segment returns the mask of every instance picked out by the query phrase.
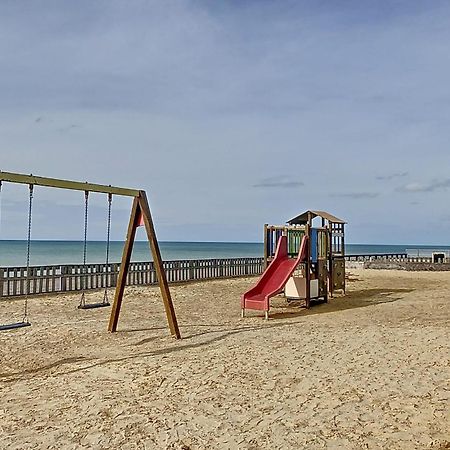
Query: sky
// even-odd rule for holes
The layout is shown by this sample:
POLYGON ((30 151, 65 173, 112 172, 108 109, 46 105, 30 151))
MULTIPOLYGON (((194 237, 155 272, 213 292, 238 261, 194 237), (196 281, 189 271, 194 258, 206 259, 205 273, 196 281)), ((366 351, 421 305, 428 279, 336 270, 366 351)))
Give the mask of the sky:
MULTIPOLYGON (((296 1, 240 0, 218 2, 178 0, 92 1, 1 1, 0 8, 0 170, 143 189, 147 190, 159 239, 175 241, 262 241, 263 223, 280 224, 308 209, 326 210, 347 221, 347 243, 450 244, 450 26, 450 3, 445 1, 296 1)), ((82 239, 84 193, 35 188, 33 215, 33 239, 82 239)), ((26 239, 27 187, 3 184, 0 239, 26 239)), ((88 239, 105 239, 107 198, 98 194, 90 196, 88 239)), ((114 197, 112 239, 124 239, 131 200, 114 197)))

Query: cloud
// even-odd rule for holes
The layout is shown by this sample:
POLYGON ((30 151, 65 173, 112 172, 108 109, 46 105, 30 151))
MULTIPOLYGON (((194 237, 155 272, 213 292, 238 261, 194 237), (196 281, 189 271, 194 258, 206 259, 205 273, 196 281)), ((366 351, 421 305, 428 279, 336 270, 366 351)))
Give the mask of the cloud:
POLYGON ((405 177, 410 173, 406 172, 400 172, 398 173, 394 173, 386 175, 377 176, 376 179, 379 180, 392 180, 392 179, 405 177))
MULTIPOLYGON (((450 62, 448 56, 450 2, 355 2, 255 1, 239 2, 171 1, 103 2, 58 0, 46 2, 45 9, 40 2, 0 2, 0 52, 2 60, 0 75, 0 146, 1 166, 5 170, 148 189, 156 224, 165 240, 261 240, 259 224, 285 216, 296 196, 325 209, 337 201, 352 224, 348 240, 394 241, 390 226, 370 229, 356 226, 358 215, 375 224, 386 210, 393 214, 388 224, 415 223, 398 234, 400 238, 420 242, 424 234, 415 231, 427 226, 427 215, 443 205, 438 195, 422 195, 429 201, 420 203, 425 212, 420 218, 409 202, 420 195, 385 195, 407 183, 450 177, 443 170, 448 157, 450 98, 450 62), (268 211, 266 194, 282 193, 268 211), (205 203, 218 205, 213 218, 205 203), (195 228, 195 223, 210 223, 209 228, 195 228), (228 223, 245 223, 238 230, 228 223)), ((79 230, 68 231, 49 213, 38 236, 79 238, 79 230)), ((42 190, 35 197, 55 201, 69 197, 71 202, 82 201, 79 195, 42 190)), ((0 238, 23 238, 23 230, 11 222, 0 238)), ((26 187, 8 194, 27 200, 26 187)), ((111 236, 120 240, 126 231, 127 212, 124 227, 111 236)), ((82 219, 82 210, 69 213, 73 221, 82 219)), ((104 238, 100 227, 89 235, 104 238)), ((26 215, 26 205, 17 205, 19 213, 26 215)))
POLYGON ((407 184, 398 188, 397 191, 406 193, 410 192, 436 192, 434 191, 450 188, 450 178, 446 178, 448 179, 434 180, 428 183, 423 183, 415 182, 407 184))
MULTIPOLYGON (((65 124, 55 130, 59 131, 57 132, 66 132, 72 130, 76 128, 81 128, 82 126, 78 124, 73 123, 71 124, 65 124)), ((39 124, 49 123, 53 123, 55 121, 52 119, 45 118, 42 116, 40 116, 34 119, 34 123, 39 124)))
POLYGON ((288 179, 280 177, 273 177, 264 179, 257 183, 253 185, 253 187, 260 188, 284 188, 291 189, 300 187, 305 186, 303 182, 287 178, 288 179))
POLYGON ((81 125, 74 124, 70 124, 72 125, 65 126, 58 129, 57 131, 62 132, 66 132, 72 130, 76 128, 81 128, 81 125))
POLYGON ((380 195, 379 193, 371 192, 351 192, 349 193, 340 193, 332 194, 329 196, 334 197, 344 198, 357 199, 366 199, 375 198, 379 196, 380 195))

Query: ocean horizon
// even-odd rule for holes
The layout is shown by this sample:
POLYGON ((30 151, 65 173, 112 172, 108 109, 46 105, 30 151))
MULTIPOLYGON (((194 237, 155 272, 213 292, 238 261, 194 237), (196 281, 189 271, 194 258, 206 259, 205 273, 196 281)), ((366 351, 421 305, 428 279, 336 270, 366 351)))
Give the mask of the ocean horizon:
MULTIPOLYGON (((216 258, 263 257, 263 243, 259 242, 196 242, 174 241, 160 241, 160 248, 163 260, 206 259, 216 258)), ((30 261, 32 265, 81 264, 83 259, 83 241, 33 240, 31 244, 30 261)), ((346 254, 406 253, 417 256, 429 256, 435 250, 450 250, 450 246, 428 245, 356 244, 346 244, 346 254)), ((26 266, 26 240, 0 240, 0 267, 26 266)), ((102 241, 87 241, 87 262, 96 264, 105 262, 106 250, 106 243, 102 241)), ((136 241, 133 250, 132 261, 148 261, 152 259, 147 241, 136 241)), ((124 243, 123 241, 111 241, 109 262, 120 262, 124 243)))

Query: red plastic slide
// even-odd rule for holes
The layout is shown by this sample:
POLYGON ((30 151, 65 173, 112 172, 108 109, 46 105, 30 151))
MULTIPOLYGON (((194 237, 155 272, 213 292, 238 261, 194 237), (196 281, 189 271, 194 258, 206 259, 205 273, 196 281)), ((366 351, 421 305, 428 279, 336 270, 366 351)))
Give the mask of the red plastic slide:
POLYGON ((307 250, 308 236, 305 235, 302 240, 297 258, 289 258, 287 251, 287 236, 282 236, 278 242, 276 252, 274 258, 271 262, 258 281, 256 285, 246 292, 241 297, 241 303, 242 313, 244 314, 245 309, 262 310, 266 312, 267 319, 269 308, 269 302, 270 298, 280 293, 283 289, 287 282, 299 263, 304 262, 307 256, 307 250))

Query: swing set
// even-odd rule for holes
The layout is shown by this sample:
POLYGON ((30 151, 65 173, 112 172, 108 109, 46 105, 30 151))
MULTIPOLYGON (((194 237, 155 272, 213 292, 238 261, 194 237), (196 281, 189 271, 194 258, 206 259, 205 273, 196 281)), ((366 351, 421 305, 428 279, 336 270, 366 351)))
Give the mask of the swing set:
POLYGON ((107 194, 108 203, 106 249, 106 272, 109 266, 112 200, 114 195, 133 198, 127 234, 122 256, 108 328, 109 332, 116 332, 117 328, 136 232, 139 226, 144 226, 152 255, 170 331, 175 338, 180 339, 181 337, 171 296, 154 227, 146 192, 142 190, 137 190, 111 186, 40 177, 0 171, 0 195, 3 182, 29 185, 28 220, 28 225, 26 255, 26 283, 22 321, 0 325, 0 331, 30 326, 28 306, 28 299, 30 292, 31 275, 30 264, 32 219, 34 187, 39 186, 80 191, 84 192, 84 225, 83 262, 81 278, 81 295, 79 309, 89 309, 110 306, 106 282, 102 301, 97 303, 87 303, 85 293, 87 286, 87 248, 88 226, 89 196, 91 192, 107 194))

